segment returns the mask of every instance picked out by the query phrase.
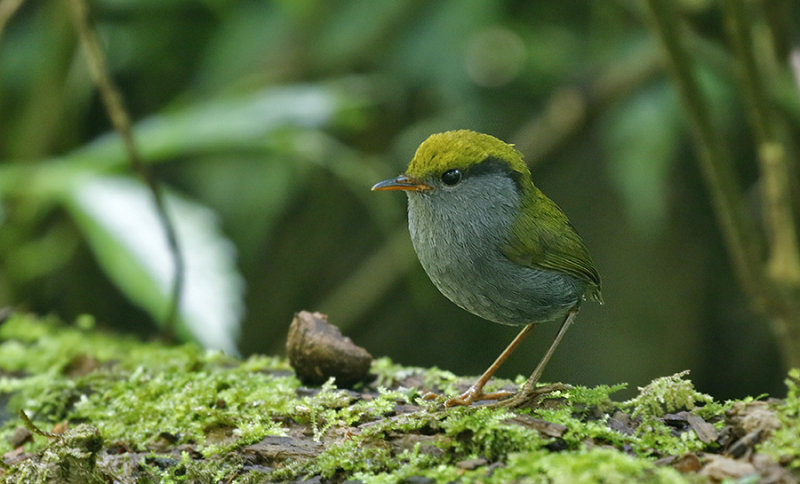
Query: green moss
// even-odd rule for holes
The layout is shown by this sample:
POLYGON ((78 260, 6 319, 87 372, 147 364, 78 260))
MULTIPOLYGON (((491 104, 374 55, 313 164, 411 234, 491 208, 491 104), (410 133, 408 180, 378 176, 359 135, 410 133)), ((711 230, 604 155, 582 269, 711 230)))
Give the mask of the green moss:
MULTIPOLYGON (((359 384, 354 391, 338 388, 332 379, 317 389, 301 389, 285 359, 261 356, 240 360, 189 345, 171 347, 108 334, 96 330, 94 320, 87 315, 70 327, 53 319, 16 315, 0 326, 0 454, 12 451, 9 436, 22 423, 15 414, 23 408, 39 428, 49 430, 56 422, 68 422, 67 434, 55 439, 37 436, 23 448, 34 456, 0 471, 8 482, 43 482, 73 479, 88 482, 234 482, 239 484, 311 478, 338 481, 354 479, 369 483, 394 483, 410 480, 445 482, 684 482, 704 480, 696 474, 683 475, 654 463, 657 457, 719 452, 718 444, 701 442, 693 430, 664 415, 687 410, 718 426, 732 425, 726 412, 734 403, 719 403, 696 391, 683 373, 656 380, 629 402, 614 402, 611 396, 626 385, 569 388, 548 394, 538 409, 525 411, 480 406, 443 409, 441 399, 427 400, 422 395, 429 389, 452 395, 468 381, 443 370, 401 367, 384 358, 374 361, 375 382, 359 384), (308 450, 280 455, 294 444, 308 450), (271 439, 246 449, 268 436, 286 436, 291 438, 271 439), (100 455, 96 452, 90 442, 104 442, 100 455), (290 441, 276 453, 268 446, 290 441)), ((800 437, 799 371, 790 373, 788 400, 775 408, 782 424, 759 449, 781 462, 800 468, 800 458, 794 444, 800 437)))
POLYGON ((544 445, 549 441, 541 438, 536 431, 520 425, 507 422, 515 415, 505 410, 482 407, 475 410, 468 408, 455 408, 448 411, 447 415, 441 423, 446 435, 451 438, 452 443, 449 450, 461 458, 481 457, 490 460, 497 460, 504 459, 507 454, 544 445))
POLYGON ((565 426, 567 430, 561 438, 561 443, 564 448, 572 450, 579 450, 585 448, 585 442, 596 440, 614 445, 619 448, 631 443, 633 439, 610 428, 606 423, 606 417, 593 420, 583 420, 574 413, 572 407, 566 406, 555 409, 538 409, 533 412, 535 416, 548 422, 565 426))
POLYGON ((80 425, 59 436, 51 438, 50 445, 36 458, 26 460, 14 468, 12 473, 4 478, 4 482, 24 484, 38 482, 55 483, 59 482, 95 484, 107 482, 103 474, 96 465, 97 453, 102 449, 103 441, 98 431, 93 427, 86 425, 80 425))
POLYGON ((639 390, 638 396, 621 404, 622 408, 630 412, 631 416, 640 422, 635 433, 635 437, 627 442, 633 451, 642 456, 656 456, 677 455, 709 449, 709 445, 701 441, 693 430, 689 429, 679 432, 667 425, 662 419, 665 415, 685 410, 689 411, 707 420, 720 420, 729 404, 715 402, 711 396, 696 391, 691 381, 684 377, 689 374, 688 370, 670 376, 658 378, 639 390))
POLYGON ((690 452, 702 451, 707 446, 697 436, 694 431, 688 430, 678 433, 662 421, 650 416, 645 416, 636 431, 636 439, 632 441, 632 448, 638 455, 645 456, 661 457, 671 455, 680 455, 690 452))
POLYGON ((585 483, 595 483, 600 482, 609 484, 634 482, 663 483, 685 483, 689 481, 678 472, 670 468, 659 467, 650 462, 636 458, 612 449, 594 448, 572 453, 555 453, 538 450, 514 455, 510 458, 507 466, 497 470, 491 481, 495 482, 546 483, 558 484, 585 483))
POLYGON ((590 387, 576 386, 571 388, 568 393, 569 401, 575 406, 581 406, 585 408, 594 408, 598 407, 604 409, 612 406, 611 395, 626 388, 628 384, 623 383, 612 386, 602 385, 589 388, 590 387))
POLYGON ((773 432, 766 441, 759 446, 759 450, 771 456, 777 461, 784 462, 791 468, 800 469, 800 447, 798 443, 800 439, 800 368, 791 369, 788 377, 785 381, 788 390, 786 398, 782 405, 774 406, 781 426, 773 432))
POLYGON ((381 472, 390 472, 396 469, 399 462, 392 458, 391 452, 388 448, 377 446, 363 446, 355 439, 349 439, 335 445, 330 446, 324 451, 306 468, 309 475, 319 475, 330 480, 339 474, 364 473, 371 474, 381 472))
POLYGON ((660 417, 666 414, 682 410, 692 410, 698 405, 703 405, 713 402, 713 397, 696 391, 691 381, 683 378, 690 372, 686 370, 671 376, 658 378, 643 388, 639 388, 640 394, 636 397, 624 403, 626 407, 632 408, 632 416, 648 415, 655 417, 660 417))
MULTIPOLYGON (((454 395, 458 393, 457 386, 459 378, 451 372, 434 367, 429 368, 407 367, 395 364, 387 357, 374 359, 370 372, 376 375, 376 384, 385 387, 393 387, 408 380, 418 380, 421 387, 432 391, 436 391, 444 395, 454 395)), ((409 388, 413 392, 417 391, 416 387, 409 388)))
POLYGON ((98 429, 110 439, 128 439, 145 446, 166 433, 174 436, 181 443, 199 443, 205 455, 211 455, 232 447, 256 441, 266 435, 280 435, 284 432, 270 417, 288 411, 286 406, 294 397, 295 383, 286 378, 275 378, 265 373, 251 373, 231 369, 226 371, 210 368, 203 362, 192 370, 183 367, 154 371, 141 365, 125 378, 104 386, 100 389, 84 395, 75 404, 70 419, 97 422, 98 429), (220 432, 210 432, 220 428, 229 429, 229 438, 219 439, 220 432))
POLYGON ((194 459, 186 452, 182 452, 178 459, 153 454, 138 465, 142 475, 135 483, 144 483, 172 484, 183 483, 202 483, 223 482, 230 477, 232 470, 231 466, 227 465, 222 461, 216 460, 206 460, 200 463, 194 459), (158 462, 168 462, 173 464, 165 468, 158 462))
POLYGON ((480 482, 478 476, 483 477, 487 475, 485 471, 467 473, 459 470, 453 466, 439 463, 436 459, 430 456, 421 455, 410 456, 404 455, 400 457, 405 462, 390 472, 371 473, 365 472, 355 472, 351 480, 364 482, 366 484, 394 484, 404 482, 413 482, 415 478, 420 479, 430 479, 436 482, 458 482, 459 478, 466 482, 480 482))
MULTIPOLYGON (((7 411, 12 415, 23 408, 39 426, 46 429, 58 421, 92 422, 108 442, 123 441, 134 449, 147 449, 166 439, 176 444, 193 443, 207 456, 259 440, 267 435, 281 435, 285 432, 272 417, 286 414, 293 405, 298 382, 291 374, 285 361, 274 358, 253 357, 241 363, 218 352, 208 352, 191 345, 167 347, 60 325, 52 319, 38 320, 28 315, 16 315, 0 327, 0 375, 0 392, 12 394, 7 411), (71 377, 76 359, 90 366, 71 377)), ((11 450, 6 437, 20 423, 10 418, 0 428, 0 454, 11 450)), ((35 450, 46 444, 39 439, 28 447, 35 450)))

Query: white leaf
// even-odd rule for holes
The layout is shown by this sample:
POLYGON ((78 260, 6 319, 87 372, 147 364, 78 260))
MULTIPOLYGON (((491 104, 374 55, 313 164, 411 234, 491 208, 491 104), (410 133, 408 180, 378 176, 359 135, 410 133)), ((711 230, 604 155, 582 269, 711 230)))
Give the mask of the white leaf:
MULTIPOLYGON (((160 322, 166 313, 169 304, 174 274, 174 264, 161 223, 157 217, 151 193, 139 181, 119 176, 87 176, 77 178, 67 193, 66 205, 85 233, 87 240, 104 270, 125 295, 160 322)), ((236 353, 236 341, 243 312, 243 282, 235 267, 235 248, 220 232, 216 218, 210 209, 165 191, 165 202, 176 231, 185 266, 183 294, 179 305, 179 318, 182 328, 205 347, 236 353)))

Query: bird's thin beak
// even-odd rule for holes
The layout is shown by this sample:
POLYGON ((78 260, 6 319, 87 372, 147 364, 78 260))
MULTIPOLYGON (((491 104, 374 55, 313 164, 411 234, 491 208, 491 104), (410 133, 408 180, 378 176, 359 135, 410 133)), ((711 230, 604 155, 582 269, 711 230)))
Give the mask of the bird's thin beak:
POLYGON ((395 178, 382 181, 374 185, 371 189, 373 191, 390 191, 394 190, 417 191, 422 191, 431 190, 433 187, 420 181, 405 175, 401 175, 395 178))

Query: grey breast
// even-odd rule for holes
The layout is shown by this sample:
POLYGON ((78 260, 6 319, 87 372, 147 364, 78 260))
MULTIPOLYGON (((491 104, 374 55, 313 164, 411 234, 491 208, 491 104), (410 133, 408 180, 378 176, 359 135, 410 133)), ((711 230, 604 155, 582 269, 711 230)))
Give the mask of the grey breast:
POLYGON ((501 173, 488 173, 466 179, 454 187, 447 187, 434 179, 434 190, 423 192, 408 192, 409 204, 409 228, 413 244, 422 265, 436 287, 450 300, 467 311, 488 320, 503 324, 518 325, 559 319, 580 300, 583 289, 581 282, 569 275, 522 266, 507 259, 500 250, 505 244, 520 203, 520 197, 513 179, 501 173))

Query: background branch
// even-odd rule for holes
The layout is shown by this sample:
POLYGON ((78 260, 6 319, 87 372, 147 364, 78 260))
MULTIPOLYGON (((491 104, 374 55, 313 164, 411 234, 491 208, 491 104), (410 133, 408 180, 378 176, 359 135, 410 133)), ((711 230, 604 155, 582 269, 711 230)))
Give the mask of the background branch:
POLYGON ((170 253, 174 263, 174 275, 171 300, 164 318, 164 327, 165 337, 170 340, 175 339, 175 329, 183 285, 184 273, 184 263, 174 226, 167 211, 160 187, 148 166, 143 163, 134 139, 130 120, 119 92, 109 74, 103 54, 96 36, 89 24, 87 6, 84 0, 68 0, 75 28, 85 52, 91 75, 100 93, 104 105, 114 128, 120 136, 133 171, 140 176, 152 194, 156 212, 165 233, 170 253))
POLYGON ((782 130, 770 104, 767 99, 764 82, 757 66, 746 6, 740 0, 720 1, 724 14, 727 34, 738 62, 739 81, 749 113, 749 119, 756 139, 758 158, 762 176, 762 186, 763 212, 765 216, 765 228, 768 235, 769 249, 767 275, 779 284, 795 285, 800 284, 800 254, 791 206, 790 183, 791 178, 784 141, 780 134, 782 130))
POLYGON ((769 260, 764 268, 760 239, 753 223, 743 214, 744 194, 739 186, 723 139, 711 121, 710 108, 693 73, 693 63, 679 36, 680 22, 673 3, 665 0, 648 0, 652 23, 664 46, 675 81, 688 114, 699 149, 699 160, 714 207, 739 283, 758 308, 768 314, 785 363, 789 367, 800 367, 800 312, 793 287, 772 284, 777 280, 782 282, 793 281, 798 267, 797 241, 789 197, 789 172, 784 149, 777 140, 762 82, 758 72, 741 4, 736 1, 724 2, 728 34, 734 46, 734 52, 757 143, 761 169, 764 180, 764 209, 770 245, 769 260))
POLYGON ((744 196, 729 162, 730 156, 726 151, 722 138, 716 130, 711 120, 709 107, 693 73, 692 62, 679 36, 679 21, 672 2, 664 0, 648 0, 652 23, 663 44, 669 65, 679 91, 699 148, 699 159, 720 227, 740 284, 753 295, 758 292, 755 288, 762 277, 757 254, 761 253, 759 240, 753 224, 744 216, 742 208, 744 196))

